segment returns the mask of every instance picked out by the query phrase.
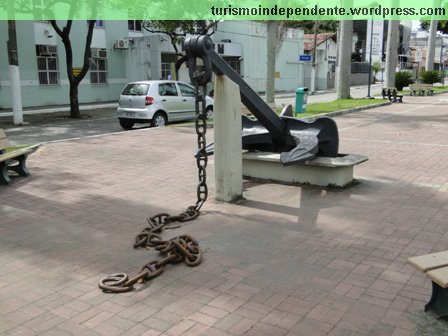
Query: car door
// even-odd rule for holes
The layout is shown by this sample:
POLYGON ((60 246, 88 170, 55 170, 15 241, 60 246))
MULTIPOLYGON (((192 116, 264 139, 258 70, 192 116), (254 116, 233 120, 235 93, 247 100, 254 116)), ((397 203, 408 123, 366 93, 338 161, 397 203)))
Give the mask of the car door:
POLYGON ((185 114, 185 118, 188 119, 194 119, 196 115, 195 106, 195 91, 193 87, 185 83, 182 83, 178 82, 177 84, 181 93, 183 105, 183 110, 185 114))
POLYGON ((168 115, 168 119, 171 121, 177 120, 181 120, 183 112, 182 99, 178 91, 175 82, 169 83, 158 83, 158 92, 160 100, 164 107, 168 115))

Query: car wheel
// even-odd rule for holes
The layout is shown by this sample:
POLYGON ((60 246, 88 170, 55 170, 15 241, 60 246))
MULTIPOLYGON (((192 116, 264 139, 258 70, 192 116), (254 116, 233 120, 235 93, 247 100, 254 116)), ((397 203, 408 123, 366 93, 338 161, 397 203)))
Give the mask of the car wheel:
POLYGON ((212 107, 208 107, 206 110, 206 114, 207 120, 213 119, 213 109, 212 107))
POLYGON ((133 127, 135 123, 133 121, 125 120, 120 119, 119 121, 120 125, 123 129, 129 130, 133 127))
POLYGON ((153 117, 152 122, 151 120, 151 125, 154 127, 161 127, 165 126, 167 122, 166 118, 164 114, 160 112, 157 112, 153 117))

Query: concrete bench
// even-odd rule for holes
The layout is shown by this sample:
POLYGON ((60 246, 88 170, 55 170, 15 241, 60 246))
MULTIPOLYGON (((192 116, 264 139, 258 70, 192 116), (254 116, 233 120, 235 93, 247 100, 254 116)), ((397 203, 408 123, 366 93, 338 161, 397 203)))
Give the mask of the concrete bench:
POLYGON ((398 92, 397 88, 393 87, 384 87, 382 90, 382 95, 383 99, 387 99, 392 102, 403 102, 403 95, 400 95, 396 93, 398 92))
POLYGON ((425 95, 429 96, 433 96, 434 94, 433 88, 433 84, 410 84, 409 87, 411 96, 425 96, 425 95))
POLYGON ((29 172, 26 167, 26 160, 28 156, 35 151, 36 151, 39 146, 40 145, 36 145, 10 151, 5 150, 10 146, 10 144, 3 129, 0 129, 0 184, 6 185, 10 183, 11 179, 8 174, 10 170, 15 172, 21 176, 29 176, 29 172))
POLYGON ((352 182, 353 178, 354 166, 359 164, 369 159, 365 156, 354 154, 340 154, 336 157, 316 157, 315 159, 307 161, 302 164, 296 164, 287 166, 283 166, 280 160, 280 154, 268 152, 254 152, 248 151, 243 153, 243 176, 248 177, 266 179, 283 182, 307 184, 322 186, 328 186, 343 187, 352 182))
POLYGON ((408 263, 426 274, 432 282, 432 294, 430 300, 425 306, 425 311, 431 310, 435 313, 438 319, 444 317, 448 316, 448 251, 444 251, 436 253, 408 258, 408 263))

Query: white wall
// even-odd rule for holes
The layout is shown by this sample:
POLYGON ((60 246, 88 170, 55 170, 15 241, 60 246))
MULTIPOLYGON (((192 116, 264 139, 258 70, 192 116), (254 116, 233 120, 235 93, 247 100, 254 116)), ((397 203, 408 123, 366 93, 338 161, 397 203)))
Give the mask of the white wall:
MULTIPOLYGON (((242 57, 243 57, 241 70, 243 79, 257 92, 264 92, 266 83, 266 24, 252 21, 225 21, 219 23, 217 31, 213 36, 213 39, 216 43, 222 40, 231 40, 232 43, 237 43, 242 45, 242 57)), ((295 90, 299 85, 301 80, 301 76, 298 59, 299 55, 303 53, 303 31, 299 30, 290 30, 285 34, 285 38, 277 56, 276 65, 276 70, 281 77, 276 79, 276 91, 288 91, 295 90)))
MULTIPOLYGON (((316 90, 324 90, 328 89, 328 74, 331 70, 329 65, 329 61, 335 61, 337 54, 337 45, 335 41, 331 38, 317 46, 316 69, 316 90)), ((311 62, 305 62, 303 66, 304 70, 304 82, 303 86, 310 87, 311 75, 311 62)), ((331 75, 335 76, 335 72, 331 75)))

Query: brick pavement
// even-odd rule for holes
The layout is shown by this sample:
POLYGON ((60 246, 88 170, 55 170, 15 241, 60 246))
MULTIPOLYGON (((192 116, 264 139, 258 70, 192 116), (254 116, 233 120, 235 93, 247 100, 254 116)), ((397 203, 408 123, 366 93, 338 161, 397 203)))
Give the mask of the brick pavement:
MULTIPOLYGON (((194 129, 181 127, 148 129, 45 145, 28 159, 32 176, 15 180, 12 185, 0 189, 0 335, 205 335, 209 336, 268 335, 275 336, 448 335, 448 325, 423 312, 423 307, 430 295, 430 281, 406 263, 406 257, 448 249, 448 191, 448 123, 447 96, 432 97, 408 97, 404 103, 337 117, 341 141, 341 151, 368 155, 370 160, 355 170, 361 183, 349 189, 341 190, 245 181, 245 199, 237 204, 222 204, 209 199, 201 217, 179 229, 164 233, 169 236, 187 232, 198 238, 205 251, 204 263, 195 268, 179 265, 168 267, 163 275, 134 292, 118 295, 103 294, 96 286, 100 277, 120 271, 136 272, 141 265, 157 255, 151 251, 137 251, 132 248, 133 237, 145 226, 145 217, 160 212, 178 213, 194 201, 197 175, 192 155, 195 144, 194 129)), ((213 195, 213 163, 209 164, 210 188, 213 195)))

